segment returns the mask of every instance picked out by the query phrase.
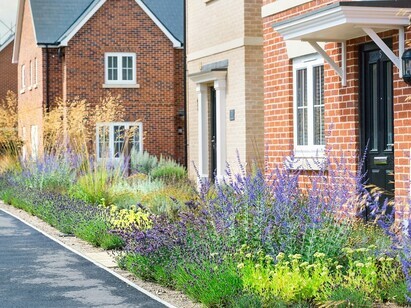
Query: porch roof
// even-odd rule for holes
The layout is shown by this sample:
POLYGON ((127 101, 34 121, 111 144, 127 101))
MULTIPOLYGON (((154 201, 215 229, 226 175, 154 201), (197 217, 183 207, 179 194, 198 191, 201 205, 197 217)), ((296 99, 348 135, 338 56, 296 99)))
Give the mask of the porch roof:
POLYGON ((328 5, 313 11, 273 24, 274 30, 281 34, 285 40, 294 40, 324 42, 334 42, 344 41, 366 35, 362 28, 372 28, 379 32, 406 26, 410 24, 409 16, 411 13, 411 1, 407 0, 397 0, 393 1, 342 1, 328 5))

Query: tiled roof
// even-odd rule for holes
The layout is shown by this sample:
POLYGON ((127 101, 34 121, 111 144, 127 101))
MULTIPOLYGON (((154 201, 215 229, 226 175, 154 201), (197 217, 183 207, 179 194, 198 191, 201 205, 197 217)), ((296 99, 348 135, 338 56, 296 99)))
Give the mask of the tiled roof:
POLYGON ((184 0, 141 0, 150 10, 162 23, 168 30, 178 41, 183 42, 184 38, 184 0))
MULTIPOLYGON (((39 44, 57 44, 60 38, 77 22, 96 6, 102 0, 72 0, 68 1, 56 0, 30 0, 31 7, 35 28, 36 37, 39 44)), ((141 0, 152 13, 178 41, 183 42, 184 31, 183 0, 141 0)))
POLYGON ((68 1, 54 0, 30 0, 31 7, 36 36, 38 43, 50 44, 57 43, 58 39, 76 22, 91 5, 99 1, 100 0, 72 0, 68 1))

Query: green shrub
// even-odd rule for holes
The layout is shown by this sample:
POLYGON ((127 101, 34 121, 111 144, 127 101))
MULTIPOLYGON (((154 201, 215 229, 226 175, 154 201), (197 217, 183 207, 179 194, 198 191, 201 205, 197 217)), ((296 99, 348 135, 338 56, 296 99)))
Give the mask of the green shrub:
POLYGON ((169 252, 164 252, 164 254, 160 253, 157 253, 149 256, 145 256, 137 254, 128 254, 120 258, 118 262, 120 267, 129 271, 144 280, 156 282, 161 284, 165 286, 172 287, 174 286, 173 275, 174 267, 170 265, 171 261, 169 252))
POLYGON ((211 263, 207 261, 203 261, 202 263, 182 263, 178 265, 173 274, 176 287, 195 300, 209 307, 222 307, 226 306, 236 298, 243 290, 242 282, 236 270, 235 266, 232 262, 226 261, 220 264, 211 263))
POLYGON ((336 290, 332 291, 328 301, 325 304, 326 307, 336 307, 340 308, 347 307, 372 307, 372 301, 359 290, 354 289, 345 287, 338 287, 336 290))
POLYGON ((133 148, 130 154, 130 161, 131 169, 133 173, 137 172, 139 173, 150 174, 150 173, 153 169, 157 167, 158 163, 158 160, 156 156, 152 156, 147 152, 139 152, 134 148, 133 148))
POLYGON ((107 250, 119 248, 123 246, 123 241, 116 235, 109 233, 109 229, 108 225, 105 221, 101 220, 94 220, 92 221, 86 221, 82 223, 75 227, 74 234, 78 237, 90 243, 95 246, 100 247, 107 250))
POLYGON ((161 158, 159 163, 157 167, 152 170, 150 174, 153 179, 160 179, 169 183, 172 182, 179 181, 184 179, 187 177, 187 173, 184 167, 180 165, 173 160, 169 159, 165 159, 161 158))

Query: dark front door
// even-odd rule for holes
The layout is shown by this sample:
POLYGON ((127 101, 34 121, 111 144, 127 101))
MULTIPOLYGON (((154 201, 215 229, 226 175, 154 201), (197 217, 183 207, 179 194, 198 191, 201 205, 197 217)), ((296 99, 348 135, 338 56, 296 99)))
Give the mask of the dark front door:
POLYGON ((216 114, 217 110, 216 105, 216 92, 214 87, 210 87, 210 116, 211 124, 210 129, 211 127, 210 134, 211 138, 210 142, 211 148, 210 169, 211 175, 211 179, 214 180, 216 172, 217 162, 217 127, 216 114))
POLYGON ((363 45, 362 56, 363 63, 362 68, 362 140, 364 146, 368 145, 366 162, 365 166, 369 184, 377 186, 385 191, 384 197, 392 198, 394 191, 394 141, 393 118, 393 64, 377 46, 373 44, 363 45))

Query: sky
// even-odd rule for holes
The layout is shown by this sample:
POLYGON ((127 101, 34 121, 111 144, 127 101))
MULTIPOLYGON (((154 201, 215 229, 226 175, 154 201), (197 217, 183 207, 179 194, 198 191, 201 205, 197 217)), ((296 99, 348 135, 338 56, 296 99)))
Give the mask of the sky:
POLYGON ((19 0, 0 0, 0 45, 9 36, 10 32, 11 31, 7 28, 13 27, 13 31, 15 28, 15 23, 18 1, 19 0))

